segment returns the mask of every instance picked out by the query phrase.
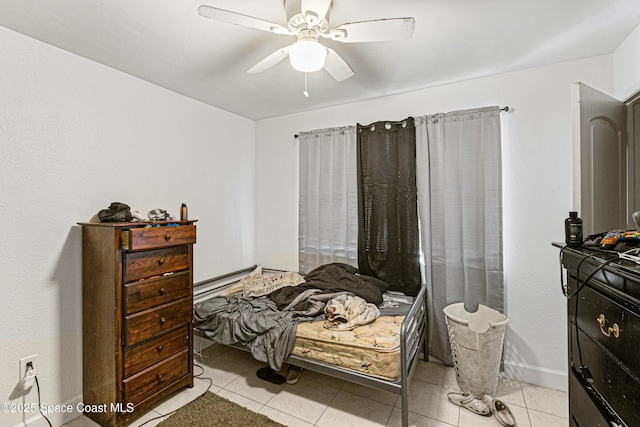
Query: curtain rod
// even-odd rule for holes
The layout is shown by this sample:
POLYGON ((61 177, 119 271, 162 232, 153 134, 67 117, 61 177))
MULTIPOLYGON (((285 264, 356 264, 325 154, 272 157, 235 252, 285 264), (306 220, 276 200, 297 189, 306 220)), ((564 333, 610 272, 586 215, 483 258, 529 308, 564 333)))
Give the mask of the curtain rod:
MULTIPOLYGON (((510 111, 510 107, 508 106, 507 106, 500 108, 500 111, 503 112, 508 112, 510 111)), ((294 137, 295 139, 299 138, 299 134, 295 134, 294 137)), ((395 124, 399 123, 403 123, 401 122, 389 122, 391 123, 395 123, 395 124)))

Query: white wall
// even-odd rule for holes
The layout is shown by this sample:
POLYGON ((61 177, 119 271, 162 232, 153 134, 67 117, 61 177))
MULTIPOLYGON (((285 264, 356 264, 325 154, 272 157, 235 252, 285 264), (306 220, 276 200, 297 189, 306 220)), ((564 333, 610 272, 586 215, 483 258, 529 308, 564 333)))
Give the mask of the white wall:
MULTIPOLYGON (((194 265, 196 282, 254 264, 254 122, 206 105, 0 27, 0 218, 3 232, 0 241, 0 325, 0 402, 36 402, 35 386, 24 399, 14 389, 18 381, 18 359, 37 352, 42 401, 50 404, 75 403, 82 398, 81 305, 81 232, 76 222, 86 221, 114 201, 124 202, 144 213, 158 206, 177 214, 180 203, 188 203, 190 218, 199 220, 194 265)), ((30 419, 34 414, 0 413, 0 426, 14 426, 30 419)), ((64 417, 52 413, 53 424, 58 426, 64 417)))
POLYGON ((620 45, 613 54, 614 91, 614 95, 619 99, 624 101, 636 93, 640 91, 640 26, 638 26, 620 45))
POLYGON ((502 114, 504 236, 504 257, 506 300, 505 312, 509 317, 505 354, 507 374, 513 378, 560 389, 567 389, 566 303, 560 289, 558 251, 550 243, 564 240, 563 223, 571 207, 572 182, 571 147, 571 84, 580 81, 606 92, 612 93, 611 55, 598 57, 483 78, 362 102, 260 121, 256 123, 257 192, 256 207, 257 260, 260 264, 272 267, 297 270, 297 144, 293 134, 301 131, 385 120, 397 120, 411 116, 458 110, 492 105, 509 106, 512 112, 502 114))

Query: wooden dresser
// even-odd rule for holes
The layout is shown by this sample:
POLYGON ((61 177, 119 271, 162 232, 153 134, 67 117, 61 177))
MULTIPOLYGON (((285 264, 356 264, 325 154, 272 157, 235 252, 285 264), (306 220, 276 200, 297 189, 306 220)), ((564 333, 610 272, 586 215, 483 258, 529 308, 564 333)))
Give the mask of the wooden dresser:
POLYGON ((86 416, 103 426, 119 427, 139 416, 159 400, 181 388, 193 386, 193 341, 192 318, 193 294, 193 245, 196 241, 196 221, 177 221, 169 223, 154 223, 154 227, 145 227, 145 223, 82 223, 83 277, 83 402, 86 416))
POLYGON ((567 273, 566 289, 570 297, 568 301, 569 397, 570 425, 583 427, 640 426, 640 285, 640 266, 630 261, 620 262, 617 254, 603 254, 583 249, 562 248, 562 264, 567 273), (579 285, 585 284, 576 294, 579 285))

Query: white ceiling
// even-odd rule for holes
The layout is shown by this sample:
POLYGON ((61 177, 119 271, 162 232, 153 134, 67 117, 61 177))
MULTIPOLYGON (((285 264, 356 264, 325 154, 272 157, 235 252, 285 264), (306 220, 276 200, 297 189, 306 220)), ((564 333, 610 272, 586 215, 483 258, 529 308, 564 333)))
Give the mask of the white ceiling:
POLYGON ((498 73, 513 71, 541 65, 610 53, 640 24, 640 0, 334 0, 329 25, 330 29, 346 22, 410 16, 415 18, 415 33, 409 40, 374 43, 343 43, 322 39, 323 43, 337 51, 355 71, 355 76, 337 83, 323 70, 309 75, 309 99, 303 96, 304 74, 293 70, 287 60, 260 74, 247 74, 246 70, 279 48, 295 42, 295 36, 279 35, 204 18, 198 14, 198 7, 203 4, 249 15, 286 26, 283 0, 0 0, 0 25, 52 45, 217 107, 255 120, 372 98, 498 73))

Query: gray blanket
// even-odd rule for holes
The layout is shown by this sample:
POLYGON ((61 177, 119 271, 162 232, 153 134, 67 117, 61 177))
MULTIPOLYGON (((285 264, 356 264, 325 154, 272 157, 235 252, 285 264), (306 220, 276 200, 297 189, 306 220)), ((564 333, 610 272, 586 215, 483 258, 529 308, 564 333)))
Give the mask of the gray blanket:
POLYGON ((265 297, 257 298, 249 298, 236 295, 226 297, 221 295, 198 303, 194 306, 194 326, 205 332, 208 337, 216 342, 229 345, 239 343, 247 344, 255 360, 269 363, 270 367, 275 370, 280 370, 284 362, 294 347, 296 327, 297 323, 300 319, 294 311, 279 311, 274 302, 265 297))

